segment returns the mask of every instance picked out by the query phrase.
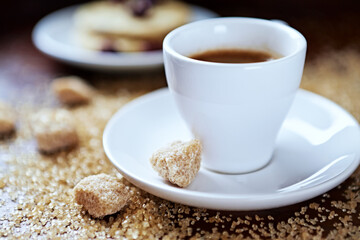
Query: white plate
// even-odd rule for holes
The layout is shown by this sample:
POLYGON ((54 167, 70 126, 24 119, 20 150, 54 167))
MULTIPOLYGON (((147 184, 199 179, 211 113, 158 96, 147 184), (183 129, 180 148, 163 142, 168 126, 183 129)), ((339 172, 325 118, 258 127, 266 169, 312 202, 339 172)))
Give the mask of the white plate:
POLYGON ((278 207, 292 204, 306 200, 321 194, 333 188, 345 180, 359 166, 360 148, 360 132, 358 123, 352 116, 339 106, 327 99, 304 90, 299 90, 292 107, 279 134, 274 155, 270 163, 260 171, 238 175, 229 175, 217 173, 201 168, 195 180, 186 188, 179 188, 163 180, 152 168, 149 162, 149 158, 154 151, 168 143, 177 140, 187 140, 191 138, 191 134, 178 114, 174 103, 167 89, 163 89, 148 94, 133 101, 118 111, 109 122, 104 132, 103 143, 106 154, 118 170, 131 182, 140 188, 162 198, 192 206, 223 210, 257 210, 278 207))
MULTIPOLYGON (((128 70, 150 68, 162 66, 163 62, 162 54, 162 50, 134 53, 111 53, 88 50, 80 47, 76 45, 72 36, 73 26, 73 17, 75 10, 80 6, 71 6, 52 13, 48 15, 38 22, 33 31, 32 37, 35 45, 38 49, 49 56, 72 65, 101 70, 128 70)), ((196 6, 191 6, 192 10, 192 14, 191 21, 194 21, 218 16, 217 14, 209 10, 196 6)))

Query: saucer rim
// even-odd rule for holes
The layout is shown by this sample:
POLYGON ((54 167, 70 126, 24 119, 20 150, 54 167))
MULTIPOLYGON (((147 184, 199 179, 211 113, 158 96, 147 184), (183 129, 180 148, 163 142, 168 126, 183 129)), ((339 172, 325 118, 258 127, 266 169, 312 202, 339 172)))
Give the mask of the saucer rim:
MULTIPOLYGON (((135 99, 127 104, 115 113, 106 126, 103 135, 103 144, 104 150, 110 161, 123 176, 136 186, 150 193, 162 198, 196 207, 203 207, 211 209, 224 210, 257 210, 266 209, 290 205, 307 200, 324 193, 340 184, 348 178, 357 168, 360 162, 360 149, 355 153, 352 162, 340 173, 329 179, 324 182, 306 188, 288 192, 284 192, 257 194, 225 194, 202 192, 180 188, 172 185, 162 184, 151 184, 145 179, 122 168, 121 165, 112 154, 108 146, 107 141, 110 130, 118 120, 136 106, 158 97, 160 98, 170 94, 168 88, 162 88, 149 93, 135 99), (212 199, 211 202, 217 201, 219 204, 214 205, 205 201, 208 197, 212 199), (235 199, 242 202, 239 204, 234 204, 235 199), (220 203, 225 204, 221 208, 217 207, 220 203), (280 200, 284 198, 288 199, 285 202, 280 200), (181 201, 177 200, 181 196, 181 201)), ((359 124, 353 116, 339 105, 328 99, 317 94, 299 88, 298 93, 307 97, 314 98, 318 101, 322 101, 346 115, 358 127, 360 136, 359 124)), ((202 167, 202 171, 209 171, 207 168, 202 167)), ((213 174, 223 174, 210 171, 213 174)))

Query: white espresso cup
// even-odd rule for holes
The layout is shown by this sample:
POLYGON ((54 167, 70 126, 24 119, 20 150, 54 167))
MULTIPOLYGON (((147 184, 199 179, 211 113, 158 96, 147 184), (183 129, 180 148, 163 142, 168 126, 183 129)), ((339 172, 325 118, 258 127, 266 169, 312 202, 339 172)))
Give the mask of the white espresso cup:
POLYGON ((268 164, 274 151, 277 135, 293 101, 301 80, 306 52, 306 41, 302 34, 290 27, 280 23, 261 19, 233 17, 235 18, 217 18, 194 22, 180 27, 172 31, 165 37, 163 45, 165 70, 169 89, 177 105, 179 112, 194 136, 200 140, 203 146, 202 165, 211 170, 226 173, 244 173, 254 171, 268 164), (251 63, 219 63, 195 60, 189 57, 193 54, 217 49, 243 49, 273 52, 282 56, 277 59, 263 62, 251 63))

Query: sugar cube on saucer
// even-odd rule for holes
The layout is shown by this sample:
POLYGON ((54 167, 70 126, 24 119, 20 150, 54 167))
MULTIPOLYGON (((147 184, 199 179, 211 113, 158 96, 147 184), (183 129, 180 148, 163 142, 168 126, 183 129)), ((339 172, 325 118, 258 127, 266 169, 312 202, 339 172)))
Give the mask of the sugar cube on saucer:
POLYGON ((153 169, 157 171, 160 176, 174 184, 180 187, 186 187, 193 181, 197 174, 200 168, 201 158, 201 154, 202 148, 199 140, 195 139, 187 142, 176 141, 168 146, 161 149, 154 153, 150 159, 153 169))

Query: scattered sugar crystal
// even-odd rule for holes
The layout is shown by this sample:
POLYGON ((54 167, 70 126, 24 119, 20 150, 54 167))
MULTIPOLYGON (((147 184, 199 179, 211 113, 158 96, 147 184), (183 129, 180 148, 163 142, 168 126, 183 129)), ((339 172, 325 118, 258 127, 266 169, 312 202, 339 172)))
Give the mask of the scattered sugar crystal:
MULTIPOLYGON (((0 191, 0 201, 4 201, 2 209, 9 213, 0 216, 0 238, 11 239, 89 239, 100 235, 116 239, 131 239, 135 228, 139 231, 139 239, 291 239, 360 239, 359 222, 359 196, 358 192, 360 184, 359 169, 343 184, 341 189, 335 188, 330 192, 331 198, 326 195, 315 198, 310 202, 304 202, 291 206, 277 209, 251 212, 221 212, 221 217, 224 215, 233 218, 228 227, 230 236, 222 237, 222 228, 212 232, 215 223, 207 223, 208 219, 217 215, 215 211, 190 207, 164 200, 139 189, 124 179, 120 180, 131 189, 131 201, 118 214, 100 219, 92 219, 81 206, 75 203, 72 188, 84 177, 102 172, 115 175, 116 171, 111 163, 107 160, 102 148, 94 148, 90 141, 95 138, 101 141, 102 131, 112 114, 130 100, 149 91, 165 85, 164 76, 153 75, 150 82, 148 76, 141 77, 134 82, 134 77, 113 81, 109 81, 96 78, 95 84, 99 94, 94 95, 91 105, 70 110, 76 122, 76 129, 81 140, 81 147, 69 153, 62 152, 52 161, 47 157, 25 150, 27 145, 32 137, 27 118, 34 110, 49 106, 48 99, 35 108, 29 104, 17 104, 16 115, 19 126, 16 130, 16 138, 8 142, 0 142, 0 156, 12 156, 3 161, 10 167, 4 169, 6 173, 0 177, 5 185, 0 191), (320 204, 326 219, 318 216, 319 212, 309 206, 312 201, 320 204), (179 206, 188 208, 188 213, 181 220, 177 216, 179 206), (355 210, 345 225, 341 222, 348 213, 342 211, 343 208, 355 210), (300 212, 302 206, 308 206, 309 220, 300 212), (19 194, 15 203, 10 200, 9 192, 15 192, 19 194), (252 217, 251 226, 244 224, 246 214, 252 217), (188 227, 193 228, 192 237, 187 236, 188 227), (42 217, 48 220, 44 227, 41 222, 42 217), (254 223, 259 227, 257 231, 252 231, 254 223), (255 214, 263 219, 258 223, 255 214), (267 218, 268 214, 273 216, 272 221, 267 218), (316 221, 317 216, 318 220, 315 226, 311 222, 316 221), (114 217, 114 223, 108 218, 114 217), (88 129, 96 129, 90 133, 88 129), (344 204, 337 204, 340 200, 344 204)), ((302 87, 325 96, 340 104, 360 120, 359 81, 360 67, 360 53, 352 51, 330 53, 316 61, 308 63, 305 69, 302 87)), ((36 86, 30 85, 32 91, 37 90, 36 86)))

